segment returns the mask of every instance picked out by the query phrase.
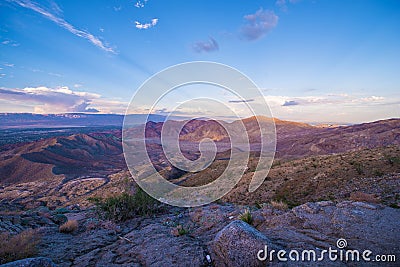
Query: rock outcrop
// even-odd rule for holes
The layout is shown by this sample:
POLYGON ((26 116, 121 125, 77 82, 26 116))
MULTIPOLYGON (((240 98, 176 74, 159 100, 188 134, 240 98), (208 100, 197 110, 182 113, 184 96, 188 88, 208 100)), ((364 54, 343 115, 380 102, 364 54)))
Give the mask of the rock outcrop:
POLYGON ((228 266, 232 267, 247 266, 263 266, 266 264, 261 261, 257 260, 257 255, 259 250, 264 250, 266 245, 269 249, 280 249, 275 245, 267 238, 267 237, 245 222, 239 220, 235 220, 222 229, 216 236, 212 243, 214 263, 217 266, 228 266))

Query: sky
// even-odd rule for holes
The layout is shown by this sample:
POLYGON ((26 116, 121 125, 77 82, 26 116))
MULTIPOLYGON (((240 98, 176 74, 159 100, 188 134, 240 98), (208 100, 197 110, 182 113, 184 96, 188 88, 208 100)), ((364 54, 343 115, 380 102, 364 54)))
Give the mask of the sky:
MULTIPOLYGON (((346 1, 310 0, 273 0, 269 1, 229 0, 149 0, 133 1, 107 0, 85 1, 55 0, 40 1, 26 0, 5 0, 0 3, 0 112, 62 113, 67 112, 112 113, 124 114, 131 98, 145 81, 162 70, 177 64, 194 61, 212 61, 235 68, 249 78, 259 87, 262 94, 260 98, 243 100, 256 102, 266 100, 273 116, 281 119, 317 123, 359 123, 400 116, 400 1, 375 0, 346 1)), ((186 103, 179 111, 185 115, 192 115, 201 108, 194 102, 188 105, 186 100, 200 96, 216 98, 222 105, 238 111, 242 102, 219 88, 196 85, 183 89, 160 103, 155 112, 166 114, 179 103, 186 103)), ((215 103, 206 111, 217 114, 223 113, 215 103)), ((149 107, 139 106, 135 112, 144 113, 149 107)))

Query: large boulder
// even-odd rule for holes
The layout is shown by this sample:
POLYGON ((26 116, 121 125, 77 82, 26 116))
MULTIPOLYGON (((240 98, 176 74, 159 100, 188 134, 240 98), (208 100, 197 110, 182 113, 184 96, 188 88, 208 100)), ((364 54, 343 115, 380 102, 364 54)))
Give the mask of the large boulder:
POLYGON ((15 261, 0 265, 2 267, 56 267, 56 266, 51 259, 43 257, 37 257, 35 258, 28 258, 15 261))
MULTIPOLYGON (((265 250, 265 246, 267 246, 269 252, 272 249, 279 250, 279 248, 270 241, 267 237, 245 222, 239 220, 235 220, 222 229, 216 236, 211 245, 213 258, 215 266, 228 266, 232 267, 241 266, 264 266, 268 263, 258 259, 257 255, 260 250, 265 250)), ((260 256, 263 257, 265 253, 261 253, 260 256)))

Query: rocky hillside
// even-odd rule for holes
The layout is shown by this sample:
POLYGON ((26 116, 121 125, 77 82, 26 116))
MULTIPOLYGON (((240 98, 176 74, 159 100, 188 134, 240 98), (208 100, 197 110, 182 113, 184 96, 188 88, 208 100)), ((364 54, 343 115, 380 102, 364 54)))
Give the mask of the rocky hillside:
POLYGON ((117 133, 111 134, 78 134, 65 137, 59 137, 46 139, 30 143, 6 150, 0 153, 0 182, 3 184, 12 184, 24 182, 29 182, 54 179, 58 175, 63 175, 67 180, 79 177, 95 175, 97 177, 104 177, 125 168, 122 152, 121 140, 117 133))

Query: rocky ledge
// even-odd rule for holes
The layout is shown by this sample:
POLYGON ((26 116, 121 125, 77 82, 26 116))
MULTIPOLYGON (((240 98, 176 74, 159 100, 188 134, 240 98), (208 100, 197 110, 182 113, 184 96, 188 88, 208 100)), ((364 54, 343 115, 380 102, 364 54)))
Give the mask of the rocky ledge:
MULTIPOLYGON (((42 238, 39 245, 38 256, 46 258, 58 266, 267 266, 308 265, 321 266, 340 266, 344 265, 355 266, 361 263, 341 260, 331 261, 326 257, 322 262, 280 262, 275 255, 271 263, 267 257, 264 262, 257 259, 257 255, 263 257, 267 245, 268 250, 285 251, 287 257, 290 251, 297 250, 301 253, 305 250, 314 250, 317 254, 327 249, 345 250, 371 250, 371 260, 376 254, 395 255, 398 264, 400 257, 400 233, 399 228, 400 210, 376 204, 348 201, 336 203, 328 201, 304 204, 289 210, 280 210, 268 205, 258 209, 251 210, 251 224, 246 223, 237 219, 246 207, 227 204, 213 204, 203 207, 187 209, 179 208, 172 208, 167 212, 151 217, 138 217, 119 224, 98 219, 92 210, 63 211, 64 216, 71 220, 76 220, 80 223, 78 229, 71 233, 59 233, 56 212, 42 210, 33 217, 38 223, 31 221, 27 224, 10 225, 19 221, 17 215, 12 215, 12 219, 0 222, 0 228, 20 231, 27 225, 37 228, 42 238), (342 243, 337 243, 340 238, 342 243)), ((397 266, 395 261, 384 266, 397 266)), ((368 265, 374 266, 372 260, 368 265)))

